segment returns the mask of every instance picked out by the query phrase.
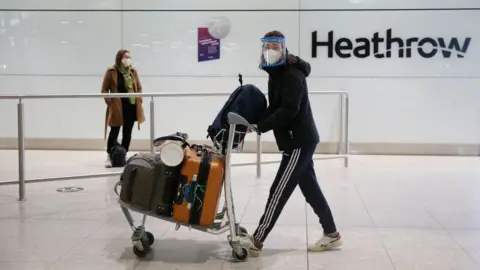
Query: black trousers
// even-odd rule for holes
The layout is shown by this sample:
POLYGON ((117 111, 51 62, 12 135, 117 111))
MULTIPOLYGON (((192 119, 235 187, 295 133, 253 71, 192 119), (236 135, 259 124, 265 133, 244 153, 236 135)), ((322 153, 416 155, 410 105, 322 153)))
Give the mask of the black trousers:
MULTIPOLYGON (((123 121, 124 123, 122 129, 122 140, 121 144, 125 149, 128 152, 131 141, 133 128, 136 120, 136 109, 135 105, 129 104, 123 104, 123 121)), ((110 149, 116 144, 118 143, 118 138, 120 131, 120 127, 110 127, 110 130, 107 142, 107 153, 110 153, 110 149)))
POLYGON ((298 184, 307 202, 311 206, 318 217, 326 235, 337 231, 335 223, 329 206, 321 190, 317 180, 314 168, 313 155, 315 151, 316 145, 310 147, 298 148, 289 153, 284 153, 282 159, 280 166, 275 179, 271 187, 264 214, 262 216, 258 227, 254 234, 254 238, 259 241, 264 242, 270 232, 273 228, 287 202, 298 184))

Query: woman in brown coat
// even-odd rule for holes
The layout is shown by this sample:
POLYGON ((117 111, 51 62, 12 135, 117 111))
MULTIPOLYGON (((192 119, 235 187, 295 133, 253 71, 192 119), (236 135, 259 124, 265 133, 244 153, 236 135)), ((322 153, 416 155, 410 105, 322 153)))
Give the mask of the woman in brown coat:
MULTIPOLYGON (((111 148, 116 144, 120 130, 122 126, 122 145, 128 153, 131 140, 131 136, 134 124, 137 120, 138 124, 138 129, 140 129, 140 124, 145 121, 141 97, 130 97, 128 98, 104 98, 107 105, 105 124, 104 137, 106 137, 107 126, 110 126, 110 130, 107 143, 107 153, 110 153, 111 148)), ((107 69, 103 81, 101 93, 142 93, 142 87, 137 72, 132 66, 130 52, 126 50, 121 50, 116 53, 115 64, 107 69)), ((109 157, 104 165, 109 169, 112 165, 109 157)))

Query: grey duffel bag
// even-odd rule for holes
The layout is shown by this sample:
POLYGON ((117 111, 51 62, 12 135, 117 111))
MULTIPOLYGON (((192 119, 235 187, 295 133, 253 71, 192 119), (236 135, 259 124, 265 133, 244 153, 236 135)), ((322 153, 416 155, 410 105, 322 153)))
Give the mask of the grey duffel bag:
POLYGON ((122 201, 129 204, 135 208, 156 213, 157 215, 171 217, 173 209, 173 203, 176 197, 177 191, 179 187, 181 177, 181 164, 175 167, 167 167, 160 159, 160 154, 144 153, 140 153, 133 156, 128 160, 120 179, 121 191, 119 195, 122 201))
POLYGON ((157 167, 161 164, 160 156, 158 154, 146 153, 139 153, 129 158, 120 179, 121 183, 120 199, 124 202, 130 204, 130 205, 143 210, 150 210, 150 203, 155 184, 157 167))

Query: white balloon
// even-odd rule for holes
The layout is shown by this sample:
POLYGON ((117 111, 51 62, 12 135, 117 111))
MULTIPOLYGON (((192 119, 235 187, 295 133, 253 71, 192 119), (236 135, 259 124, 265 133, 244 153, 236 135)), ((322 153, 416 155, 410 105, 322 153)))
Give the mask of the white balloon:
POLYGON ((217 39, 224 39, 230 32, 231 24, 229 20, 225 17, 216 17, 209 20, 208 25, 209 32, 211 36, 217 39))
POLYGON ((170 167, 175 167, 179 165, 180 165, 183 160, 184 156, 184 150, 182 147, 180 142, 174 141, 165 141, 160 147, 160 151, 159 149, 161 161, 166 165, 170 167))

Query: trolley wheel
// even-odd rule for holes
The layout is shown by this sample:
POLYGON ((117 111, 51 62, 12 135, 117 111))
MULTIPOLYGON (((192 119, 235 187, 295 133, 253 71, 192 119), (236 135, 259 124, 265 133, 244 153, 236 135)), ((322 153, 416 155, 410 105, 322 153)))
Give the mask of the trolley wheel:
POLYGON ((148 238, 148 245, 151 246, 152 246, 155 241, 154 235, 150 232, 145 232, 145 233, 148 238))
POLYGON ((133 248, 133 252, 137 257, 142 258, 143 258, 149 253, 150 249, 148 246, 147 248, 144 244, 144 250, 139 250, 135 245, 133 248))
POLYGON ((237 261, 238 261, 242 262, 247 260, 248 254, 248 250, 246 248, 242 248, 242 250, 241 254, 236 253, 235 250, 232 250, 232 257, 237 261))

